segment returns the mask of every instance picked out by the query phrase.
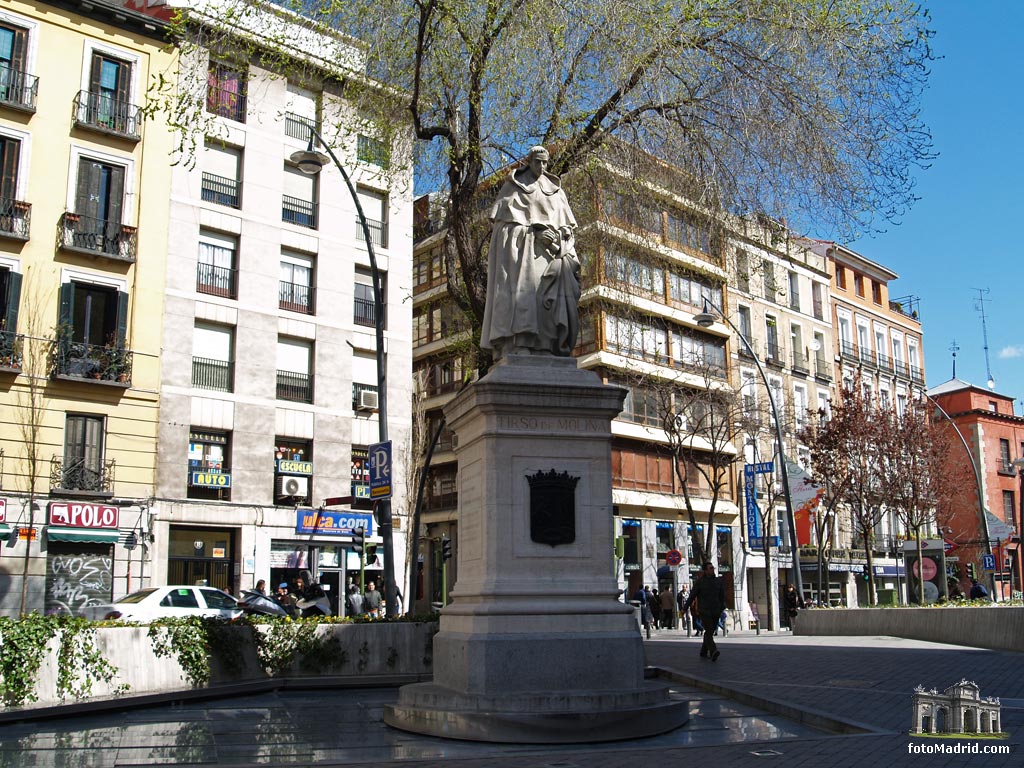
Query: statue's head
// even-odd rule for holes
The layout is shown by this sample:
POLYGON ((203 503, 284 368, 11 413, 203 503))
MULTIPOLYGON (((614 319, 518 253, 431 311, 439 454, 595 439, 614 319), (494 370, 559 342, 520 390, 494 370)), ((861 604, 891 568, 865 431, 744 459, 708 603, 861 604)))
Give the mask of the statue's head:
POLYGON ((530 149, 527 158, 527 164, 535 176, 539 178, 546 172, 548 164, 550 160, 550 155, 548 151, 545 147, 539 145, 530 149))

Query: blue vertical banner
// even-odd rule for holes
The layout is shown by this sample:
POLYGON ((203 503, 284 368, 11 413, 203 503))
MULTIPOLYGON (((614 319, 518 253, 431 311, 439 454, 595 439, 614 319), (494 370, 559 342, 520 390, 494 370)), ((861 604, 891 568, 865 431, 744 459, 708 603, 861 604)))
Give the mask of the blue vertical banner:
POLYGON ((760 516, 757 502, 755 476, 755 465, 751 464, 744 464, 744 481, 746 508, 747 526, 747 535, 748 541, 761 536, 760 523, 760 516))

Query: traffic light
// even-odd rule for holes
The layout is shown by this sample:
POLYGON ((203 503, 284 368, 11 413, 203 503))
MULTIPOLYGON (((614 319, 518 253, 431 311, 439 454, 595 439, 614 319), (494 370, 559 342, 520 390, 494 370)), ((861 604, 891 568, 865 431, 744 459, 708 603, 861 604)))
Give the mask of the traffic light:
POLYGON ((356 553, 361 554, 364 552, 365 538, 365 529, 361 526, 352 530, 352 537, 351 550, 356 553))
POLYGON ((444 561, 450 560, 452 557, 452 540, 448 538, 443 538, 441 543, 442 559, 444 561))
POLYGON ((861 575, 864 580, 869 580, 869 569, 867 565, 862 565, 861 575))
POLYGON ((972 561, 971 563, 967 563, 966 567, 967 575, 968 579, 972 580, 976 579, 975 569, 975 565, 972 561))

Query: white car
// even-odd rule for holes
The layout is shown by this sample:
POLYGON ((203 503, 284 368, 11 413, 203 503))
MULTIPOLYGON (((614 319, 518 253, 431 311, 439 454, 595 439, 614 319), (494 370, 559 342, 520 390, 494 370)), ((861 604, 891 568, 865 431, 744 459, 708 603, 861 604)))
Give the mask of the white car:
POLYGON ((109 604, 91 607, 88 612, 89 618, 97 620, 115 620, 143 622, 164 618, 199 616, 235 619, 242 615, 242 610, 234 597, 223 591, 212 587, 171 585, 144 589, 125 596, 109 604))

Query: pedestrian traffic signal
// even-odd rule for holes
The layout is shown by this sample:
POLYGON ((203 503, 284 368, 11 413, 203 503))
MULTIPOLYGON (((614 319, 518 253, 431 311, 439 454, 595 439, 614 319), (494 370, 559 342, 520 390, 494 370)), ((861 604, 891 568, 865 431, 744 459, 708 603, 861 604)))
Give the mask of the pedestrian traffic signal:
POLYGON ((444 561, 450 560, 452 557, 452 540, 448 538, 443 538, 441 543, 442 559, 444 561))
POLYGON ((365 540, 365 529, 361 526, 352 530, 352 537, 351 550, 356 553, 361 554, 364 552, 365 540))
POLYGON ((968 579, 975 580, 976 576, 975 571, 975 563, 967 563, 966 567, 967 575, 968 579))

